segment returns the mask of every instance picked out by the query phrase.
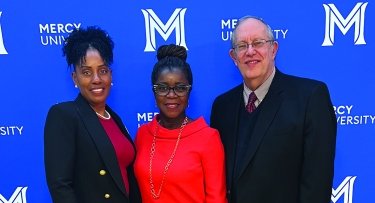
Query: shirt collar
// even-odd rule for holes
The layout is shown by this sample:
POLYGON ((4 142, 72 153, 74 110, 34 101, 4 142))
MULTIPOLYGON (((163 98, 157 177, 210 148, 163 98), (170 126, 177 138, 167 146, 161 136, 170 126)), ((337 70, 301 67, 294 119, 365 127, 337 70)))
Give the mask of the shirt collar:
MULTIPOLYGON (((274 77, 275 76, 276 68, 274 67, 272 72, 270 76, 268 77, 266 81, 261 84, 254 92, 257 97, 257 101, 256 99, 255 104, 257 106, 262 102, 266 95, 268 91, 274 77)), ((245 107, 248 102, 249 95, 250 95, 252 91, 243 83, 244 89, 243 94, 245 105, 245 107)))

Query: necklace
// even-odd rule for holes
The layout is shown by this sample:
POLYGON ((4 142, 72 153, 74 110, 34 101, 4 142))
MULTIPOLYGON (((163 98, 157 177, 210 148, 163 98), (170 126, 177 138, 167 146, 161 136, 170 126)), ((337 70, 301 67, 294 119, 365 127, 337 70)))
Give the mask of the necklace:
POLYGON ((107 113, 106 109, 104 115, 108 115, 106 116, 104 116, 95 111, 95 112, 98 116, 99 117, 105 120, 107 120, 111 119, 111 115, 109 113, 108 111, 107 113))
POLYGON ((156 125, 153 137, 153 141, 151 145, 150 153, 149 172, 149 178, 150 188, 151 194, 154 199, 158 199, 160 196, 161 191, 165 180, 166 175, 170 165, 172 162, 176 152, 177 148, 178 147, 182 132, 184 128, 188 122, 188 118, 186 116, 182 124, 181 125, 180 129, 175 146, 173 151, 169 159, 164 168, 163 175, 158 192, 156 194, 155 190, 154 181, 153 183, 152 168, 153 160, 155 152, 156 144, 156 137, 158 129, 159 124, 156 124, 156 125))

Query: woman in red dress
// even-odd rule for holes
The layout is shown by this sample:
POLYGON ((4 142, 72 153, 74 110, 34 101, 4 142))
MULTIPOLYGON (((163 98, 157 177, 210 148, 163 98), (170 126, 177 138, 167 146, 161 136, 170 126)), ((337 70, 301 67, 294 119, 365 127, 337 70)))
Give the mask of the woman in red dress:
POLYGON ((157 55, 158 61, 153 68, 152 75, 153 90, 156 102, 160 112, 151 122, 140 127, 137 133, 135 141, 137 152, 135 164, 135 174, 139 184, 143 203, 161 202, 166 203, 172 202, 205 203, 226 203, 224 152, 218 131, 208 126, 203 117, 193 119, 185 115, 193 82, 192 73, 189 65, 186 61, 187 53, 184 47, 171 44, 159 48, 157 55))

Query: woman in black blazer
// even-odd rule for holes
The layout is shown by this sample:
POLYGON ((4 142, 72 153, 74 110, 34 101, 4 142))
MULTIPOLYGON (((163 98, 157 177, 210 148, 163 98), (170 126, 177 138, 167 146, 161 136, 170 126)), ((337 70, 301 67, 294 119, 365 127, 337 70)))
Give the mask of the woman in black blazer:
POLYGON ((69 67, 73 68, 72 78, 80 93, 74 101, 64 102, 52 106, 48 113, 45 126, 44 137, 46 178, 52 199, 54 203, 91 203, 114 202, 118 203, 139 202, 140 198, 133 171, 133 163, 135 155, 135 149, 131 137, 119 117, 106 103, 112 84, 112 73, 110 66, 113 61, 113 42, 105 31, 97 27, 90 27, 73 31, 66 40, 63 49, 63 53, 66 58, 69 67))

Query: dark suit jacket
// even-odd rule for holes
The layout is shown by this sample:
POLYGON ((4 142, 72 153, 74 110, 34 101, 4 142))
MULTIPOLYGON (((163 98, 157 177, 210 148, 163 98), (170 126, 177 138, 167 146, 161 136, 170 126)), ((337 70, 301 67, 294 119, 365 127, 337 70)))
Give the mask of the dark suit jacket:
POLYGON ((334 166, 335 145, 337 124, 327 87, 323 82, 286 75, 277 70, 269 90, 266 96, 258 108, 260 108, 259 116, 254 128, 250 144, 247 149, 245 163, 235 163, 239 112, 241 102, 243 102, 243 84, 240 85, 216 98, 213 104, 211 115, 211 126, 219 130, 225 150, 226 157, 228 198, 230 203, 330 203, 334 166), (233 173, 235 164, 239 167, 239 173, 233 173))
MULTIPOLYGON (((45 166, 47 182, 54 203, 97 203, 110 202, 117 203, 138 202, 140 197, 134 175, 132 165, 127 168, 130 187, 130 195, 126 194, 124 183, 123 183, 120 169, 113 146, 93 109, 89 105, 87 101, 80 95, 74 101, 61 103, 52 106, 48 113, 45 125, 44 137, 45 157, 45 166)), ((106 109, 110 114, 126 137, 132 142, 132 140, 130 136, 118 115, 107 106, 106 109)))

